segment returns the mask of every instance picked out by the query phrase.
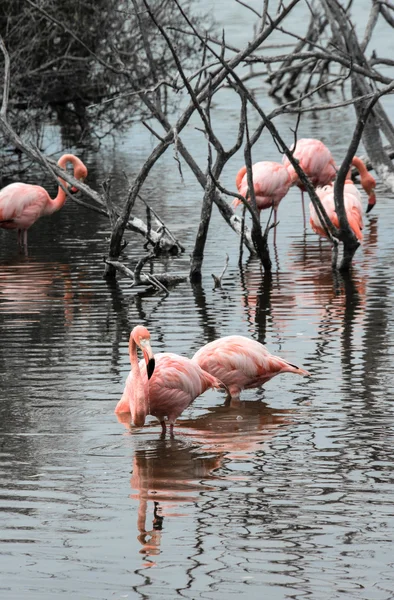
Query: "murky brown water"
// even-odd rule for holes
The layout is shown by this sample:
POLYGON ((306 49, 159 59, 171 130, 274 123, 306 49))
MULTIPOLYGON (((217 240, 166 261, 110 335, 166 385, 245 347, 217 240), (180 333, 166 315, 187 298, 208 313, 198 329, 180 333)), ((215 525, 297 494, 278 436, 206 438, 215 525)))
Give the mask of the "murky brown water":
MULTIPOLYGON (((0 590, 3 598, 49 600, 56 597, 82 599, 158 598, 227 599, 238 595, 249 599, 320 598, 390 599, 394 594, 393 542, 394 534, 394 381, 394 327, 392 282, 394 277, 393 199, 379 186, 377 207, 366 221, 363 248, 357 252, 352 277, 334 276, 330 269, 330 249, 310 231, 303 232, 299 194, 293 189, 281 205, 273 277, 264 276, 255 260, 244 261, 244 269, 238 269, 238 240, 215 210, 202 287, 179 284, 166 299, 158 295, 136 296, 125 279, 111 286, 102 279, 102 257, 106 251, 108 224, 100 217, 68 202, 61 212, 39 222, 29 232, 29 258, 18 255, 14 234, 0 231, 0 510, 0 590), (154 351, 173 351, 190 356, 205 342, 230 333, 250 335, 290 361, 299 363, 312 373, 310 380, 284 375, 266 384, 265 389, 244 392, 240 403, 225 407, 221 393, 212 391, 198 398, 178 422, 175 439, 160 440, 158 422, 131 432, 113 414, 129 369, 127 345, 130 329, 139 322, 150 327, 154 351), (231 259, 220 291, 213 291, 211 273, 221 273, 227 251, 231 259)), ((169 272, 186 272, 203 194, 185 168, 185 183, 180 182, 171 152, 159 164, 143 191, 188 249, 184 256, 164 263, 169 272)), ((138 127, 116 147, 84 157, 90 171, 89 183, 98 189, 106 168, 135 173, 153 142, 138 127)), ((339 160, 350 136, 352 112, 340 111, 335 115, 317 115, 302 122, 302 135, 323 138, 339 160)), ((217 107, 218 127, 232 140, 227 126, 236 110, 227 104, 225 91, 217 107)), ((223 182, 233 188, 233 176, 243 159, 239 154, 228 167, 223 182)), ((257 150, 279 160, 266 134, 257 150)), ((131 262, 141 253, 140 239, 134 239, 128 249, 131 262)), ((203 165, 206 147, 201 135, 194 148, 203 165)), ((285 133, 292 123, 284 118, 280 123, 285 133)), ((184 139, 199 136, 190 128, 184 139)), ((240 6, 228 18, 243 14, 240 6)))

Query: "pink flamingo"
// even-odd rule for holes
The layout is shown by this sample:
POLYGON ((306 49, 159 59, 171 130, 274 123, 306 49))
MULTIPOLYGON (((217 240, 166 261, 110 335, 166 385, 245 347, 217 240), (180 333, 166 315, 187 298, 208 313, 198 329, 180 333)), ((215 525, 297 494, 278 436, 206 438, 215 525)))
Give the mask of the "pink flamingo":
MULTIPOLYGON (((349 225, 358 240, 362 239, 363 220, 362 215, 362 206, 360 200, 360 195, 357 189, 352 182, 345 184, 344 197, 344 205, 349 225), (348 191, 345 190, 348 185, 348 191)), ((317 188, 316 192, 331 221, 336 227, 340 228, 339 220, 335 208, 334 193, 333 186, 329 185, 322 188, 317 188)), ((322 237, 328 237, 323 227, 315 209, 311 202, 309 206, 310 214, 310 224, 313 231, 322 237)))
MULTIPOLYGON (((331 153, 324 143, 319 140, 311 138, 303 138, 296 141, 295 149, 293 144, 290 149, 292 152, 294 148, 293 155, 299 162, 301 168, 309 178, 314 187, 330 184, 336 178, 337 168, 331 153)), ((297 185, 301 191, 304 222, 304 228, 306 223, 305 217, 304 194, 305 188, 301 182, 294 168, 290 162, 287 156, 283 156, 282 163, 287 169, 292 181, 292 185, 297 185)))
MULTIPOLYGON (((27 250, 27 231, 41 216, 50 214, 61 209, 66 200, 66 192, 59 186, 56 198, 51 199, 48 193, 43 187, 20 182, 16 182, 6 186, 0 192, 0 228, 18 230, 18 243, 27 250)), ((65 154, 59 159, 58 164, 60 167, 65 168, 68 162, 72 163, 74 170, 74 176, 78 179, 82 181, 87 177, 87 168, 80 159, 71 154, 65 154)), ((64 186, 68 185, 61 178, 60 180, 64 186)), ((70 191, 78 191, 73 186, 70 191)))
POLYGON ((115 414, 130 413, 133 424, 139 427, 143 426, 147 415, 155 416, 161 423, 163 436, 166 432, 166 416, 170 425, 170 434, 173 435, 173 429, 175 421, 194 399, 210 388, 222 388, 226 387, 217 378, 204 371, 198 364, 189 359, 173 353, 159 353, 154 356, 151 349, 149 332, 144 326, 136 326, 130 334, 129 347, 129 355, 132 368, 127 378, 123 394, 115 409, 115 414), (143 352, 145 358, 138 362, 137 351, 137 345, 143 352))
MULTIPOLYGON (((274 215, 274 224, 276 225, 277 219, 277 212, 278 206, 281 200, 287 193, 292 183, 291 178, 286 168, 279 163, 268 161, 256 162, 252 167, 253 186, 256 199, 256 206, 259 211, 273 207, 274 215)), ((236 185, 240 194, 246 197, 248 191, 247 172, 246 165, 239 170, 236 179, 236 185)), ((233 202, 234 209, 240 204, 242 204, 241 200, 236 198, 233 202)), ((276 237, 276 226, 274 233, 274 241, 276 237)))
MULTIPOLYGON (((336 177, 337 171, 337 167, 330 151, 321 140, 304 138, 297 141, 293 155, 299 162, 301 168, 309 178, 314 187, 323 187, 327 185, 332 184, 336 177)), ((365 164, 359 157, 355 156, 352 160, 352 165, 359 171, 361 184, 368 197, 367 213, 372 209, 376 202, 375 191, 376 183, 375 179, 368 171, 365 164)), ((297 185, 301 189, 303 213, 305 222, 304 193, 305 189, 287 156, 284 156, 282 160, 283 165, 288 169, 293 185, 297 185)), ((351 176, 349 172, 346 183, 352 184, 351 176)), ((293 150, 294 145, 289 149, 293 150)))
MULTIPOLYGON (((324 143, 319 140, 310 138, 302 138, 297 141, 294 150, 294 144, 290 149, 293 153, 293 157, 297 159, 301 168, 309 178, 314 187, 327 185, 335 179, 337 170, 334 160, 330 151, 324 143)), ((282 163, 289 172, 293 185, 297 185, 301 189, 302 195, 305 189, 287 156, 283 156, 282 163)))
MULTIPOLYGON (((375 189, 376 185, 376 181, 372 174, 368 172, 367 168, 363 161, 359 157, 355 156, 352 160, 352 164, 359 172, 361 185, 368 196, 368 203, 366 213, 370 212, 376 203, 375 189)), ((362 197, 358 189, 353 182, 351 178, 351 169, 349 169, 344 186, 344 193, 351 194, 357 198, 362 203, 362 197)), ((333 181, 330 185, 331 192, 333 190, 333 181)))
POLYGON ((289 372, 305 376, 310 375, 307 371, 292 364, 277 356, 272 355, 262 344, 254 340, 241 336, 234 335, 221 338, 205 345, 196 352, 192 359, 203 369, 223 382, 227 388, 232 399, 237 399, 243 389, 255 388, 265 383, 280 373, 289 372))

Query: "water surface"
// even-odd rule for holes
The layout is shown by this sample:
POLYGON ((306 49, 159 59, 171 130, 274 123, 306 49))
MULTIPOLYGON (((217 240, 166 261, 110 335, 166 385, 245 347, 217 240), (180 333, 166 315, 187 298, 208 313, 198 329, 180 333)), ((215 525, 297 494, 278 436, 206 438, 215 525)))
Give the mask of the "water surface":
MULTIPOLYGON (((237 596, 251 598, 388 599, 394 596, 392 541, 394 536, 393 429, 394 324, 393 311, 393 199, 379 184, 377 206, 366 220, 363 246, 357 253, 351 276, 332 275, 329 246, 303 227, 299 193, 293 189, 281 205, 276 249, 271 244, 274 272, 264 276, 257 261, 244 257, 242 269, 238 266, 239 241, 214 209, 202 285, 178 284, 167 298, 157 294, 136 295, 126 279, 109 285, 102 277, 109 227, 105 219, 68 201, 62 211, 36 224, 29 233, 29 257, 19 255, 13 233, 0 231, 0 510, 1 597, 10 599, 95 598, 226 599, 237 596), (154 351, 173 351, 190 356, 204 343, 226 334, 244 334, 265 343, 270 351, 311 371, 310 379, 282 374, 261 389, 244 392, 241 401, 226 407, 222 393, 210 391, 196 400, 179 421, 173 439, 160 440, 160 425, 153 420, 142 429, 131 429, 113 414, 129 369, 127 342, 131 328, 140 322, 150 328, 154 351), (221 290, 214 290, 211 273, 221 273, 227 251, 230 259, 221 290)), ((180 180, 171 150, 157 164, 143 192, 186 247, 185 255, 156 264, 153 270, 186 273, 199 218, 202 190, 184 167, 184 183, 180 180)), ((155 142, 138 126, 114 145, 105 144, 100 153, 85 153, 90 185, 98 190, 106 173, 112 170, 121 191, 123 168, 132 177, 155 142)), ((322 138, 340 161, 352 131, 352 109, 341 109, 334 114, 319 114, 301 120, 302 135, 322 138)), ((236 134, 229 125, 239 112, 223 89, 214 111, 218 131, 229 145, 236 134)), ((239 26, 248 19, 242 6, 234 4, 228 14, 221 13, 235 44, 243 44, 247 32, 239 26)), ((184 135, 202 166, 206 164, 206 142, 190 125, 184 135)), ((281 158, 265 132, 255 150, 255 160, 281 158)), ((124 259, 134 265, 143 252, 140 238, 128 234, 130 241, 124 259)), ((230 189, 243 158, 240 152, 226 168, 222 182, 230 189)), ((284 117, 277 123, 290 141, 292 118, 284 117)), ((59 151, 63 149, 55 130, 48 130, 48 139, 59 151)))

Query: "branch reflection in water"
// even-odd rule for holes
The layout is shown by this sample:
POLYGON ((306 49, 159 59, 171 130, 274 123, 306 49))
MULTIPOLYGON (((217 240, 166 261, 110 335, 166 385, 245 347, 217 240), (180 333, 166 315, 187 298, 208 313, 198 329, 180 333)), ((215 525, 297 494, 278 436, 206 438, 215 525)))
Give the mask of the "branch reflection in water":
MULTIPOLYGON (((377 239, 377 218, 370 218, 364 228, 363 253, 355 263, 351 272, 343 273, 332 271, 329 258, 330 247, 319 240, 311 244, 307 235, 290 246, 289 254, 298 272, 296 305, 298 313, 304 311, 310 317, 314 313, 316 321, 315 349, 306 361, 309 370, 320 380, 326 379, 324 364, 326 357, 331 356, 339 342, 342 361, 343 383, 347 382, 351 391, 352 370, 357 367, 357 356, 360 350, 367 342, 365 332, 368 332, 368 316, 370 311, 367 300, 370 289, 374 284, 370 274, 376 259, 377 239)), ((372 347, 375 343, 371 337, 367 346, 372 347)))

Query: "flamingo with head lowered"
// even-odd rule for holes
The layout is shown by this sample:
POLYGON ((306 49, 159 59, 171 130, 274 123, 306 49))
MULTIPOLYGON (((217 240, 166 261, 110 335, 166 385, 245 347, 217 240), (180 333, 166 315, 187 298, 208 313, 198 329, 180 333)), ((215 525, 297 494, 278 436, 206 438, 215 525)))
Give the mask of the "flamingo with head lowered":
MULTIPOLYGON (((18 244, 27 250, 27 230, 42 216, 51 214, 61 209, 66 201, 66 193, 59 185, 57 196, 52 200, 47 191, 41 186, 17 182, 8 185, 0 191, 0 228, 18 230, 18 244)), ((58 164, 60 167, 65 168, 68 162, 72 163, 74 170, 74 177, 82 181, 87 177, 87 168, 81 160, 72 154, 65 154, 59 159, 58 164)), ((69 185, 60 179, 61 183, 65 186, 69 185)), ((70 191, 78 191, 73 186, 70 191)))
MULTIPOLYGON (((324 143, 317 139, 309 138, 304 138, 297 140, 295 147, 293 143, 290 149, 293 153, 293 157, 299 161, 299 165, 304 172, 308 177, 314 187, 330 184, 336 178, 337 168, 331 153, 324 143)), ((287 156, 283 156, 282 163, 286 168, 291 178, 292 185, 297 185, 301 191, 303 216, 304 218, 304 228, 306 224, 305 216, 304 197, 305 188, 300 180, 293 166, 287 156)))
MULTIPOLYGON (((299 165, 311 181, 313 187, 329 185, 336 177, 337 169, 335 162, 330 151, 324 143, 317 139, 307 138, 303 138, 296 141, 295 149, 293 144, 290 149, 293 153, 293 157, 299 161, 299 165)), ((287 156, 283 156, 282 162, 288 171, 293 185, 297 185, 301 190, 302 196, 305 189, 298 176, 293 166, 287 156)))
POLYGON ((237 399, 243 389, 249 389, 259 387, 277 375, 287 372, 305 376, 309 376, 309 372, 277 356, 273 355, 259 342, 243 336, 233 335, 218 339, 206 344, 196 352, 192 359, 203 369, 220 380, 228 389, 228 393, 232 399, 237 399))
MULTIPOLYGON (((344 206, 349 226, 358 240, 362 241, 363 217, 363 213, 360 199, 360 195, 357 189, 352 182, 344 184, 344 206)), ((334 189, 332 185, 328 185, 321 188, 316 188, 316 192, 331 222, 339 229, 340 225, 338 216, 335 210, 334 189)), ((324 228, 312 203, 309 206, 310 214, 310 224, 313 231, 322 237, 329 238, 324 228)))
MULTIPOLYGON (((277 212, 279 204, 282 199, 287 193, 292 183, 291 178, 287 170, 282 164, 270 161, 262 161, 255 163, 252 167, 252 177, 257 209, 260 211, 266 209, 272 208, 274 212, 274 225, 277 221, 277 212)), ((239 193, 246 198, 248 192, 247 169, 245 165, 239 171, 236 177, 236 185, 239 193)), ((243 202, 236 198, 233 202, 233 206, 236 207, 243 202)), ((276 226, 274 232, 274 241, 276 238, 276 226)))
POLYGON ((222 382, 202 369, 198 364, 185 357, 172 353, 159 353, 154 356, 150 345, 150 333, 144 326, 138 325, 131 331, 129 342, 129 355, 132 368, 127 378, 123 394, 115 409, 115 414, 130 413, 132 422, 139 427, 143 427, 147 415, 155 416, 161 423, 163 436, 166 432, 166 417, 170 425, 170 434, 173 435, 173 429, 175 421, 194 399, 210 388, 225 388, 222 382), (144 358, 138 363, 137 346, 142 350, 144 358))
MULTIPOLYGON (((376 180, 368 170, 361 158, 355 156, 352 160, 351 164, 359 171, 361 185, 368 196, 368 201, 366 213, 369 213, 376 204, 376 196, 375 194, 376 180)), ((352 194, 357 197, 361 202, 361 196, 351 178, 351 171, 349 170, 346 181, 345 180, 344 192, 352 194)))
MULTIPOLYGON (((324 143, 317 139, 309 138, 302 138, 297 141, 294 150, 294 145, 290 148, 293 152, 293 157, 297 159, 301 168, 309 178, 314 187, 324 187, 327 185, 332 185, 337 175, 337 167, 330 151, 324 143)), ((363 161, 359 157, 355 156, 352 160, 351 164, 359 171, 361 185, 368 196, 368 202, 367 213, 372 209, 376 202, 375 191, 376 183, 375 179, 368 171, 363 161)), ((304 202, 304 193, 305 189, 287 156, 284 156, 282 162, 287 169, 291 178, 292 185, 297 185, 301 190, 303 211, 305 219, 304 202)), ((351 179, 350 170, 345 185, 345 192, 351 193, 357 196, 357 191, 351 179)))

